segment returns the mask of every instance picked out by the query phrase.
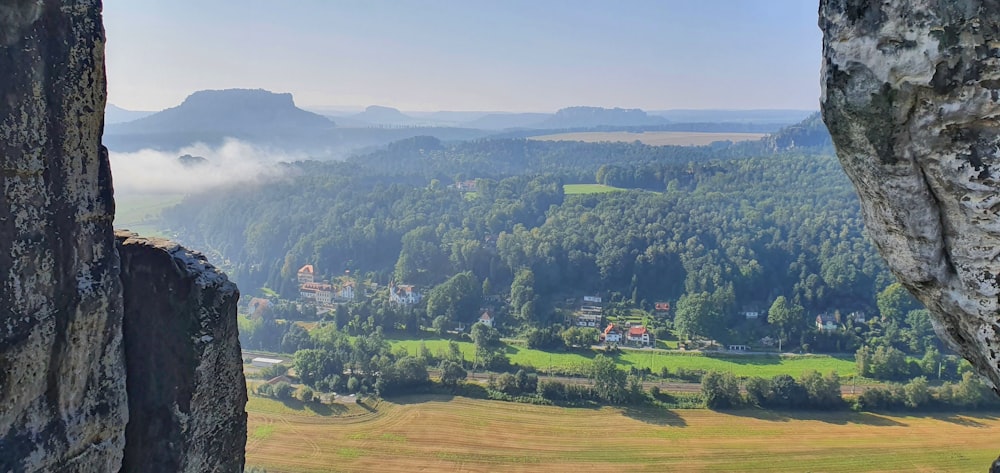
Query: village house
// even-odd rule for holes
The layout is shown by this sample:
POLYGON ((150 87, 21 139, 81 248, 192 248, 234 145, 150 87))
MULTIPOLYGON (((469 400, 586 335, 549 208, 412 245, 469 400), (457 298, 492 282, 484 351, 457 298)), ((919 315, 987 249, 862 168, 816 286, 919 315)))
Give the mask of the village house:
POLYGON ((817 330, 822 331, 836 331, 839 327, 839 323, 836 316, 832 314, 824 313, 816 316, 815 322, 817 330))
POLYGON ((630 327, 626 335, 626 341, 633 343, 640 343, 644 345, 649 345, 652 343, 652 339, 651 335, 646 327, 637 325, 630 327))
POLYGON ((391 302, 404 305, 410 305, 418 303, 423 296, 417 291, 413 285, 391 285, 389 293, 391 302))
POLYGON ((865 313, 861 311, 856 311, 849 313, 846 317, 847 319, 856 323, 866 323, 867 317, 865 313))
POLYGON ((312 301, 318 305, 327 305, 332 304, 335 290, 334 286, 324 283, 318 283, 312 282, 310 283, 304 283, 300 285, 300 297, 305 300, 312 301))
POLYGON ((757 309, 749 308, 745 308, 740 314, 747 320, 754 320, 758 319, 761 315, 761 311, 757 309))
POLYGON ((341 286, 334 296, 337 301, 350 301, 354 300, 355 296, 355 283, 352 281, 348 281, 341 286))
POLYGON ((620 343, 622 338, 622 334, 620 330, 613 324, 609 324, 604 330, 602 336, 605 343, 620 343))
POLYGON ((584 314, 577 316, 577 325, 583 327, 598 327, 602 324, 603 317, 600 313, 596 314, 590 314, 584 313, 584 314))
POLYGON ((669 312, 671 307, 669 302, 655 302, 654 306, 654 310, 657 312, 669 312))
POLYGON ((494 318, 487 309, 486 311, 483 312, 478 320, 478 322, 490 327, 494 327, 494 318))
POLYGON ((311 283, 315 282, 315 274, 313 265, 309 264, 306 264, 298 270, 297 275, 297 280, 300 285, 307 283, 311 283))

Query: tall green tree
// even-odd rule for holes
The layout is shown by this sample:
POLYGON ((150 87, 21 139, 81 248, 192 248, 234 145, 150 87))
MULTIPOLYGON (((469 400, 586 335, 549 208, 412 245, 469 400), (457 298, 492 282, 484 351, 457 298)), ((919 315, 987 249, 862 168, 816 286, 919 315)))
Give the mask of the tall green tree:
POLYGON ((906 315, 911 311, 923 308, 920 304, 901 283, 895 282, 887 287, 877 295, 876 302, 881 316, 887 321, 893 321, 901 325, 904 321, 906 315))
POLYGON ((467 271, 456 274, 443 283, 436 286, 430 291, 427 297, 427 316, 432 319, 442 315, 452 322, 472 322, 479 316, 478 311, 482 301, 481 286, 471 271, 467 271))
POLYGON ((591 366, 591 374, 594 380, 594 390, 599 397, 607 402, 614 404, 619 404, 624 402, 627 398, 627 374, 622 370, 618 369, 613 359, 599 353, 593 360, 591 366))
POLYGON ((710 337, 721 328, 724 318, 722 312, 708 292, 681 295, 677 303, 677 311, 675 318, 674 325, 682 338, 692 339, 698 337, 710 337))
POLYGON ((777 327, 779 331, 779 350, 780 352, 783 340, 787 340, 790 329, 803 323, 804 312, 804 308, 796 303, 789 303, 784 296, 779 296, 772 304, 768 312, 768 323, 777 327))

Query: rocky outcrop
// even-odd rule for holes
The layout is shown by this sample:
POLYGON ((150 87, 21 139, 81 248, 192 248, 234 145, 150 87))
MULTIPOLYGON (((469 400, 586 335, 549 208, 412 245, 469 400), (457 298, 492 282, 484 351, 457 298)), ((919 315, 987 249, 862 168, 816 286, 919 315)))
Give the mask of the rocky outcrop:
POLYGON ((236 288, 198 255, 161 241, 145 242, 124 234, 118 250, 112 228, 114 208, 108 155, 101 143, 105 103, 104 38, 99 0, 16 0, 0 3, 0 472, 241 471, 246 433, 245 392, 235 320, 236 288))
POLYGON ((124 338, 129 412, 133 413, 127 427, 123 472, 150 473, 242 471, 246 438, 246 394, 236 320, 239 292, 224 274, 212 267, 200 253, 191 252, 168 240, 144 239, 126 231, 118 231, 117 236, 124 293, 124 338))
POLYGON ((111 177, 107 155, 100 143, 105 95, 104 42, 99 2, 15 1, 0 5, 0 221, 0 465, 0 471, 47 471, 104 472, 116 470, 122 459, 127 412, 121 326, 122 308, 118 260, 112 232, 113 207, 111 177))
POLYGON ((950 342, 997 389, 1000 383, 1000 149, 1000 3, 994 0, 891 0, 875 2, 856 0, 822 0, 820 7, 820 25, 824 32, 822 111, 843 165, 860 195, 867 231, 897 277, 933 314, 939 335, 950 342))

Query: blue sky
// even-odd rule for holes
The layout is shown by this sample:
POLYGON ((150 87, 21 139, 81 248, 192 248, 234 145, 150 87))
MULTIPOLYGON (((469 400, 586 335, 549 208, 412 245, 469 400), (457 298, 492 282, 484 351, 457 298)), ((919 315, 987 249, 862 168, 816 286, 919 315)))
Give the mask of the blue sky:
POLYGON ((818 109, 821 34, 816 25, 817 3, 805 0, 605 0, 299 0, 280 2, 257 0, 104 0, 110 102, 133 110, 157 110, 175 105, 198 89, 257 88, 293 93, 299 106, 353 108, 376 104, 408 110, 476 110, 549 111, 573 105, 658 109, 818 109))

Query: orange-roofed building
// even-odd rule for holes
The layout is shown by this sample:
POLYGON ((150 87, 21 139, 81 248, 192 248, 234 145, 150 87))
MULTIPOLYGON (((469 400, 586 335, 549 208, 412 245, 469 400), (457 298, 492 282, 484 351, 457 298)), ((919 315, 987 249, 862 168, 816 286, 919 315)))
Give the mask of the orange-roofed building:
POLYGON ((630 327, 626 335, 626 339, 628 342, 637 343, 648 345, 652 343, 652 339, 648 329, 644 326, 634 326, 630 327))
POLYGON ((617 343, 621 342, 622 334, 620 330, 613 324, 609 324, 605 329, 603 333, 603 338, 606 343, 617 343))
POLYGON ((298 270, 297 277, 300 285, 306 283, 311 283, 315 282, 315 274, 313 265, 309 264, 306 264, 298 270))

